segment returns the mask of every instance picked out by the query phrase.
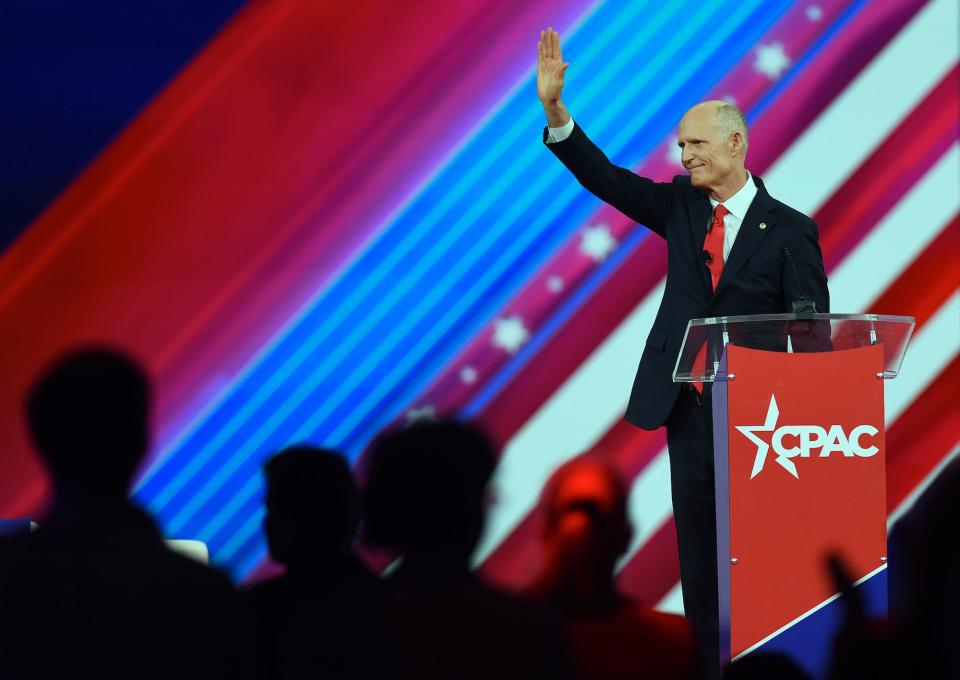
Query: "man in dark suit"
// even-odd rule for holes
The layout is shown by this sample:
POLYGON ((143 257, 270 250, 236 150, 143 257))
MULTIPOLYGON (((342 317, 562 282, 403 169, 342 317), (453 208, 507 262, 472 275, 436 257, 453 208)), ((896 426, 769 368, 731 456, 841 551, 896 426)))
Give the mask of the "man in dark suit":
POLYGON ((683 164, 690 176, 677 176, 671 183, 657 183, 612 164, 571 118, 560 97, 568 64, 563 61, 558 34, 550 28, 541 33, 538 49, 538 94, 548 119, 543 141, 587 190, 667 240, 668 271, 664 296, 643 352, 626 412, 626 420, 643 429, 667 428, 674 512, 679 546, 684 607, 700 639, 706 666, 716 668, 719 648, 711 391, 673 382, 672 374, 688 320, 692 318, 787 312, 796 300, 813 300, 818 312, 829 312, 829 297, 816 224, 807 216, 770 197, 759 177, 752 176, 744 167, 748 141, 745 118, 738 108, 721 100, 698 103, 683 116, 677 133, 683 164))

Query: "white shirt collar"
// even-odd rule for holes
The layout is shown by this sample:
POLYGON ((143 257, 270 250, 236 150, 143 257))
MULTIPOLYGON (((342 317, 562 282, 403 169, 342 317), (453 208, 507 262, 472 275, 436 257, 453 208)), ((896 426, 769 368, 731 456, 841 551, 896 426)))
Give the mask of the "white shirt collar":
MULTIPOLYGON (((752 179, 752 175, 747 170, 747 179, 744 185, 739 191, 722 203, 730 211, 728 212, 742 222, 757 192, 757 187, 752 179)), ((710 198, 711 206, 715 209, 719 202, 710 198)))

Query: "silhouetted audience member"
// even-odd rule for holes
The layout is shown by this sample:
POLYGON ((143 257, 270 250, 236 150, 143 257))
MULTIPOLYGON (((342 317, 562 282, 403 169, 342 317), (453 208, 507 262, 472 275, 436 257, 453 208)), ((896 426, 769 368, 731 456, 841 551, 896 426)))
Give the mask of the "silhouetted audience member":
POLYGON ((399 550, 400 562, 389 578, 396 588, 397 605, 391 616, 397 651, 395 674, 403 678, 523 679, 567 677, 569 661, 561 627, 541 610, 487 586, 470 570, 470 559, 484 527, 486 489, 495 465, 495 452, 485 436, 471 426, 452 422, 421 423, 381 436, 370 449, 366 496, 365 535, 370 543, 399 550))
POLYGON ((724 671, 723 680, 812 680, 811 676, 795 661, 787 655, 780 653, 774 653, 754 652, 730 664, 724 671))
POLYGON ((884 680, 888 678, 941 677, 924 673, 915 676, 910 668, 926 668, 924 659, 909 660, 909 665, 904 666, 898 637, 888 618, 869 618, 863 598, 863 591, 856 587, 850 569, 839 553, 827 555, 826 567, 836 591, 840 596, 838 602, 842 613, 841 624, 834 637, 832 648, 833 656, 828 676, 832 680, 884 680))
POLYGON ((891 615, 889 622, 868 620, 857 611, 863 608, 851 597, 852 607, 848 605, 847 622, 836 641, 835 662, 831 678, 838 680, 905 677, 928 678, 960 678, 960 650, 956 644, 957 618, 960 608, 960 541, 957 537, 957 528, 960 524, 960 458, 955 458, 937 477, 910 509, 892 528, 888 542, 889 566, 888 571, 891 615))
POLYGON ((55 498, 52 510, 36 532, 0 539, 0 678, 248 678, 243 633, 247 630, 237 597, 225 576, 168 550, 149 516, 127 500, 128 485, 148 446, 148 382, 139 368, 128 358, 107 349, 88 349, 71 354, 57 363, 39 380, 27 398, 29 431, 54 484, 55 498))
POLYGON ((361 501, 349 468, 341 454, 307 446, 296 446, 276 454, 264 467, 267 487, 265 528, 272 559, 287 568, 284 575, 256 586, 247 595, 257 616, 267 677, 284 678, 328 677, 333 678, 362 678, 385 677, 391 674, 384 630, 386 586, 364 566, 352 550, 360 520, 361 501))
POLYGON ((545 550, 544 568, 527 591, 528 596, 547 602, 563 614, 573 648, 578 677, 586 679, 641 678, 694 678, 696 674, 694 637, 688 621, 680 616, 658 612, 629 599, 617 590, 614 578, 617 561, 629 547, 632 530, 627 514, 627 489, 615 470, 600 461, 584 458, 567 463, 554 472, 543 491, 541 505, 544 517, 543 541, 545 550))

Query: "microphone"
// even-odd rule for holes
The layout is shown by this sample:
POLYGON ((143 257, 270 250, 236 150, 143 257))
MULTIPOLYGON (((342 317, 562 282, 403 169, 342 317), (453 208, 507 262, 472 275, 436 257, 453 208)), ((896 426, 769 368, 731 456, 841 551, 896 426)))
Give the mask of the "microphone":
POLYGON ((808 299, 803 289, 794 260, 788 247, 784 247, 783 252, 790 262, 800 295, 800 299, 792 302, 793 313, 797 314, 800 317, 809 317, 816 313, 816 305, 815 301, 808 299))

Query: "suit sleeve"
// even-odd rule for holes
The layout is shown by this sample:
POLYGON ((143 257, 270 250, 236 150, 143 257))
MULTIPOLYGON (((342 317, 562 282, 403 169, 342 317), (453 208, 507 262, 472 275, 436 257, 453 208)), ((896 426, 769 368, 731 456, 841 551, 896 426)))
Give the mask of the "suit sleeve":
POLYGON ((614 165, 606 156, 587 136, 579 125, 575 125, 571 135, 562 141, 546 144, 548 132, 544 128, 544 143, 571 172, 583 187, 633 220, 646 226, 659 235, 665 237, 665 228, 673 197, 673 190, 670 184, 657 183, 639 176, 627 169, 614 165))
POLYGON ((806 217, 789 244, 793 263, 796 267, 796 273, 788 261, 783 270, 782 289, 784 293, 784 308, 788 310, 792 309, 792 302, 803 297, 815 301, 817 313, 830 313, 829 292, 822 254, 819 244, 819 234, 817 224, 811 219, 806 217))
MULTIPOLYGON (((793 301, 803 297, 815 301, 817 313, 830 313, 830 307, 828 286, 821 250, 819 245, 817 225, 812 219, 805 217, 795 236, 791 239, 790 250, 796 270, 787 261, 783 274, 784 308, 791 311, 793 301)), ((813 321, 795 321, 791 328, 794 351, 803 352, 817 352, 832 351, 833 347, 831 339, 832 331, 830 321, 823 320, 813 321)))

